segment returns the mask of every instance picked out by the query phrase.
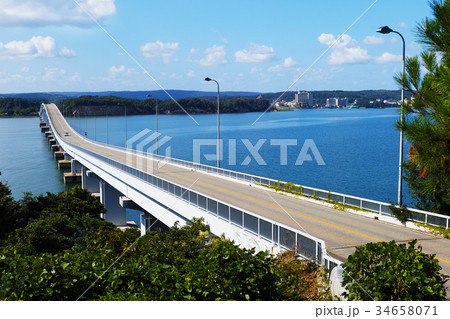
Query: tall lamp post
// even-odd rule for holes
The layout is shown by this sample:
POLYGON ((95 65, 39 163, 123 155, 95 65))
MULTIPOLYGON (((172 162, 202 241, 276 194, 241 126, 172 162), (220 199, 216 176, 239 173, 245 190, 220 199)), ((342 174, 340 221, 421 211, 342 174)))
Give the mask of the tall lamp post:
POLYGON ((217 86, 217 167, 220 168, 220 89, 218 81, 215 80, 208 77, 207 78, 206 76, 205 81, 212 81, 216 82, 217 86))
MULTIPOLYGON (((125 103, 124 108, 124 113, 125 129, 125 148, 127 148, 127 107, 125 103)), ((116 105, 120 106, 121 104, 119 103, 116 105)))
MULTIPOLYGON (((155 99, 156 107, 155 105, 156 111, 155 109, 156 119, 155 127, 156 133, 156 145, 155 154, 158 155, 158 104, 157 99, 155 99)), ((147 97, 150 98, 152 97, 151 94, 147 94, 147 97)))
POLYGON ((106 109, 106 144, 109 144, 108 124, 108 113, 106 109))
MULTIPOLYGON (((400 207, 402 204, 402 174, 403 152, 403 128, 400 131, 400 143, 399 166, 399 170, 398 193, 398 199, 397 203, 400 207)), ((406 47, 404 38, 401 33, 393 30, 387 26, 384 26, 377 29, 376 31, 382 34, 396 33, 401 37, 403 44, 403 71, 402 76, 405 77, 405 53, 406 47)), ((404 84, 402 81, 401 102, 401 124, 403 124, 404 118, 403 108, 404 100, 404 84)))

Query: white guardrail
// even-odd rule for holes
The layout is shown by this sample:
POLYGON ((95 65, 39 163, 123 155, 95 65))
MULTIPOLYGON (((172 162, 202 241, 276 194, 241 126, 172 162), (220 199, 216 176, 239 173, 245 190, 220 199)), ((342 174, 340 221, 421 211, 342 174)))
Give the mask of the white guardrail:
MULTIPOLYGON (((389 207, 391 204, 350 195, 333 192, 311 187, 304 186, 296 184, 292 184, 290 188, 298 194, 345 205, 369 211, 380 215, 393 216, 389 207)), ((168 157, 154 154, 145 153, 137 150, 133 150, 134 154, 138 154, 142 156, 153 158, 160 161, 214 174, 242 181, 265 186, 270 187, 280 186, 282 190, 286 190, 287 183, 272 179, 225 169, 168 157)), ((407 209, 413 213, 410 220, 414 222, 427 223, 434 226, 438 226, 450 228, 450 216, 425 211, 412 208, 407 209)), ((95 142, 96 145, 112 148, 124 151, 131 151, 127 149, 121 147, 95 142)), ((84 137, 77 133, 80 137, 84 137)))
MULTIPOLYGON (((326 249, 326 245, 323 240, 288 226, 250 212, 195 191, 191 190, 172 182, 160 178, 134 167, 108 158, 86 149, 78 145, 64 141, 65 144, 98 159, 103 162, 137 178, 194 206, 203 210, 216 217, 257 237, 261 240, 269 241, 274 247, 278 247, 282 250, 294 250, 300 257, 312 260, 316 260, 327 267, 330 271, 337 265, 341 264, 342 262, 328 255, 326 249)), ((53 125, 47 115, 44 108, 40 114, 50 125, 55 135, 60 138, 53 128, 53 125)), ((106 145, 95 142, 96 146, 118 149, 125 152, 125 149, 118 147, 106 145)), ((147 153, 141 153, 147 156, 147 153)))

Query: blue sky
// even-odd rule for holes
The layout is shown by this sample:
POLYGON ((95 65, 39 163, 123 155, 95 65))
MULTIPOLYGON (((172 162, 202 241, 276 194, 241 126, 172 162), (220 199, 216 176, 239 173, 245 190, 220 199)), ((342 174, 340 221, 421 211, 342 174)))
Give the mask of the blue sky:
POLYGON ((338 90, 397 89, 393 76, 401 70, 401 41, 396 34, 381 35, 375 32, 377 27, 387 25, 403 34, 406 40, 407 55, 418 55, 422 49, 414 35, 415 25, 431 13, 427 0, 323 0, 319 1, 301 0, 230 0, 226 1, 182 0, 147 1, 127 0, 0 0, 0 93, 76 91, 139 90, 174 89, 212 91, 216 90, 215 84, 202 81, 207 76, 218 80, 223 91, 241 91, 274 92, 287 90, 338 90), (365 14, 336 42, 337 38, 367 10, 365 14), (333 47, 324 53, 334 43, 333 47))

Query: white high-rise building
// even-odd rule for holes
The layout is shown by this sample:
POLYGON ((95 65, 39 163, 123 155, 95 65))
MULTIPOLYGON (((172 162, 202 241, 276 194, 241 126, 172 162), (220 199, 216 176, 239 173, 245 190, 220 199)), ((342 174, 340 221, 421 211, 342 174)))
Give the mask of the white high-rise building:
POLYGON ((313 94, 309 92, 305 91, 298 91, 295 95, 295 103, 299 105, 301 107, 309 107, 313 106, 313 94))
POLYGON ((334 107, 338 108, 343 107, 347 107, 348 105, 348 99, 347 97, 345 98, 327 98, 326 102, 326 106, 329 107, 334 107))

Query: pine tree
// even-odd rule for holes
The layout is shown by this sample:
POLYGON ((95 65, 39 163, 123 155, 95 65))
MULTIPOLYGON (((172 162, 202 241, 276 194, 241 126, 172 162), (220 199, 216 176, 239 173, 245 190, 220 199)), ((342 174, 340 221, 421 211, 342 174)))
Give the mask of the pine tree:
POLYGON ((403 130, 407 139, 411 144, 409 155, 410 159, 405 165, 405 179, 409 184, 410 191, 416 201, 415 205, 419 208, 442 214, 450 215, 450 61, 450 0, 434 0, 430 2, 434 18, 427 18, 417 26, 417 34, 420 42, 428 47, 419 57, 409 57, 406 61, 406 74, 398 76, 396 79, 400 85, 404 85, 406 90, 413 94, 414 100, 404 104, 403 110, 404 122, 397 122, 397 128, 403 130))

